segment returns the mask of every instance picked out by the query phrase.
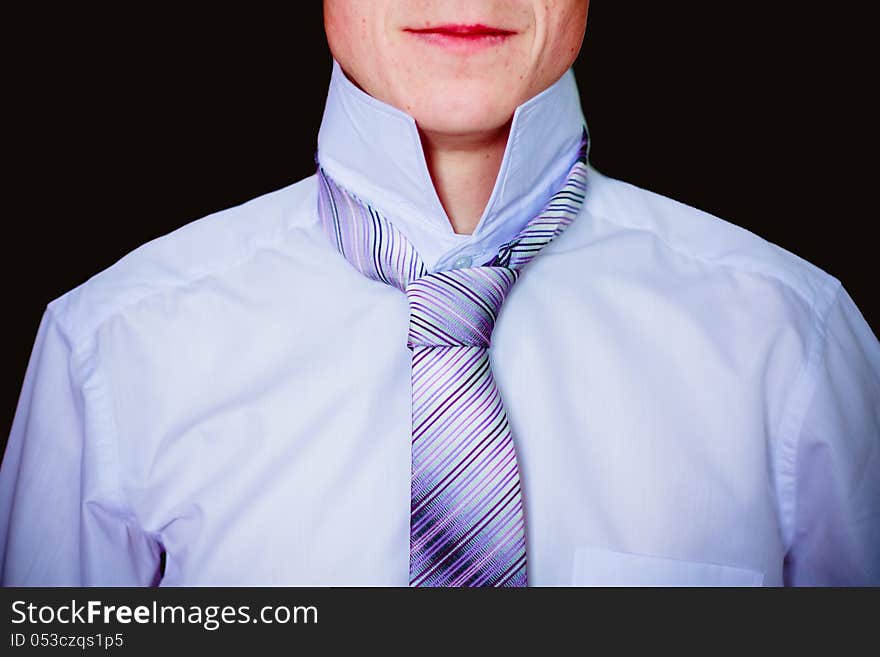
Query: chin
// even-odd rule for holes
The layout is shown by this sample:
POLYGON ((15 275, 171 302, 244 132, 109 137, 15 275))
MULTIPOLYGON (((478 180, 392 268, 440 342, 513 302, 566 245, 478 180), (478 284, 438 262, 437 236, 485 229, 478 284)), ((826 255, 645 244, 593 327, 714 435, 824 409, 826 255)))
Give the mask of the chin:
POLYGON ((450 134, 482 133, 499 129, 505 126, 511 118, 519 102, 508 97, 501 98, 483 93, 449 94, 426 98, 412 107, 411 114, 420 128, 425 131, 450 134))

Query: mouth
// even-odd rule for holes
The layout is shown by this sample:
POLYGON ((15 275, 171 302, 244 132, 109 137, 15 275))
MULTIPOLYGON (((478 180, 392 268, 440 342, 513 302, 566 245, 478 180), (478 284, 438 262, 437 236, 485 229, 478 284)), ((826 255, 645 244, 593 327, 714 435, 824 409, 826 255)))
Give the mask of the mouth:
POLYGON ((422 28, 404 28, 404 31, 429 44, 452 50, 464 52, 470 52, 502 44, 518 32, 512 30, 479 24, 444 24, 422 28))

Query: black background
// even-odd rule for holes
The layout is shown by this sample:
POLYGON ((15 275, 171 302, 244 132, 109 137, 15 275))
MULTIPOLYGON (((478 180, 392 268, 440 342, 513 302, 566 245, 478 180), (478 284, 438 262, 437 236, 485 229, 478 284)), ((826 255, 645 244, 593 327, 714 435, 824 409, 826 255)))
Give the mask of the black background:
MULTIPOLYGON (((9 427, 40 317, 47 303, 108 266, 139 245, 199 217, 291 183, 313 173, 313 155, 331 64, 322 27, 320 2, 308 0, 271 11, 235 2, 227 12, 217 3, 203 10, 160 9, 152 4, 126 6, 125 10, 40 9, 37 15, 10 17, 7 23, 4 152, 7 165, 4 259, 6 377, 0 390, 0 417, 9 427)), ((866 99, 877 81, 868 73, 869 47, 859 28, 865 22, 839 6, 823 13, 804 3, 725 3, 682 1, 593 0, 584 48, 575 67, 592 139, 591 161, 599 170, 718 215, 802 256, 841 280, 877 333, 880 305, 872 269, 876 248, 871 229, 877 210, 858 197, 872 187, 866 99)))

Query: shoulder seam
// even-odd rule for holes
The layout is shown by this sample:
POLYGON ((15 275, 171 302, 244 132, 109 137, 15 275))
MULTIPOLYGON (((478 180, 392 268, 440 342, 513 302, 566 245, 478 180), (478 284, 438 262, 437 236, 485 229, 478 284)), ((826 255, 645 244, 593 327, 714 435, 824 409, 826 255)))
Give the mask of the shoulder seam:
POLYGON ((809 403, 817 383, 817 372, 827 346, 827 322, 831 310, 840 297, 843 286, 835 278, 822 305, 815 315, 805 361, 786 400, 776 433, 778 438, 774 451, 775 470, 777 479, 776 486, 782 535, 785 553, 789 551, 792 545, 795 531, 797 498, 796 483, 797 450, 809 403))
MULTIPOLYGON (((156 543, 161 544, 161 536, 157 532, 149 530, 143 526, 126 494, 122 482, 121 460, 115 411, 113 407, 112 388, 105 379, 106 374, 97 362, 97 355, 94 349, 89 350, 85 339, 74 343, 54 309, 47 307, 47 311, 70 348, 70 367, 74 368, 77 390, 82 397, 83 409, 83 440, 91 443, 92 447, 99 456, 93 471, 99 483, 98 503, 109 503, 118 521, 148 537, 156 543)), ((94 338, 94 332, 85 337, 94 338)))
MULTIPOLYGON (((815 301, 811 299, 800 289, 774 272, 763 269, 743 266, 709 260, 701 254, 688 252, 673 244, 656 231, 648 227, 632 225, 604 213, 584 208, 590 214, 600 219, 626 229, 648 233, 670 250, 683 257, 711 266, 749 273, 757 276, 761 276, 774 280, 793 292, 806 303, 813 310, 815 301)), ((726 223, 738 230, 745 231, 775 249, 784 249, 757 234, 705 211, 684 204, 669 197, 605 176, 606 183, 611 181, 628 186, 640 192, 661 198, 666 202, 675 204, 707 216, 717 221, 726 223)), ((824 285, 839 286, 841 282, 832 275, 810 263, 806 263, 817 270, 824 285)), ((797 257, 794 253, 790 255, 797 257)))
MULTIPOLYGON (((104 314, 80 330, 75 332, 70 330, 62 313, 56 312, 53 315, 59 325, 65 328, 65 336, 70 342, 72 347, 77 347, 86 341, 99 330, 104 323, 119 313, 156 295, 188 286, 215 275, 230 271, 246 263, 258 253, 266 249, 270 249, 289 236, 291 232, 307 229, 317 222, 314 221, 303 225, 286 225, 280 228, 272 238, 253 245, 252 249, 236 260, 216 268, 206 269, 194 273, 185 279, 163 285, 156 289, 150 290, 115 305, 104 314)), ((78 288, 88 284, 91 278, 81 285, 49 303, 46 308, 51 308, 71 294, 78 288)), ((122 256, 117 263, 126 257, 122 256)), ((98 272, 95 276, 99 275, 104 272, 98 272)), ((212 215, 206 215, 202 220, 212 215)))
MULTIPOLYGON (((815 300, 811 299, 800 289, 774 272, 762 269, 709 260, 703 255, 685 251, 662 237, 658 232, 645 227, 635 226, 616 220, 605 214, 594 213, 590 211, 595 217, 627 229, 649 233, 662 244, 680 256, 699 262, 708 266, 722 268, 746 273, 771 279, 783 285, 794 293, 812 309, 814 309, 815 300)), ((817 268, 825 285, 837 286, 841 284, 836 278, 827 272, 817 268)), ((781 248, 774 244, 755 234, 756 238, 763 240, 775 248, 781 248)), ((708 215, 719 221, 725 221, 713 215, 708 215)))

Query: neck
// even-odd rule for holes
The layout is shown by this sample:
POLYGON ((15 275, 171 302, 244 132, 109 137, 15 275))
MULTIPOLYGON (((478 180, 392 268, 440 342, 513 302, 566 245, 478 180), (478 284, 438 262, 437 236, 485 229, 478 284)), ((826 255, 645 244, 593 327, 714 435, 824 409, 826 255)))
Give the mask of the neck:
POLYGON ((483 133, 463 135, 440 134, 423 130, 419 131, 428 168, 436 191, 455 233, 469 235, 473 233, 490 198, 503 158, 510 130, 510 121, 499 129, 483 133))

